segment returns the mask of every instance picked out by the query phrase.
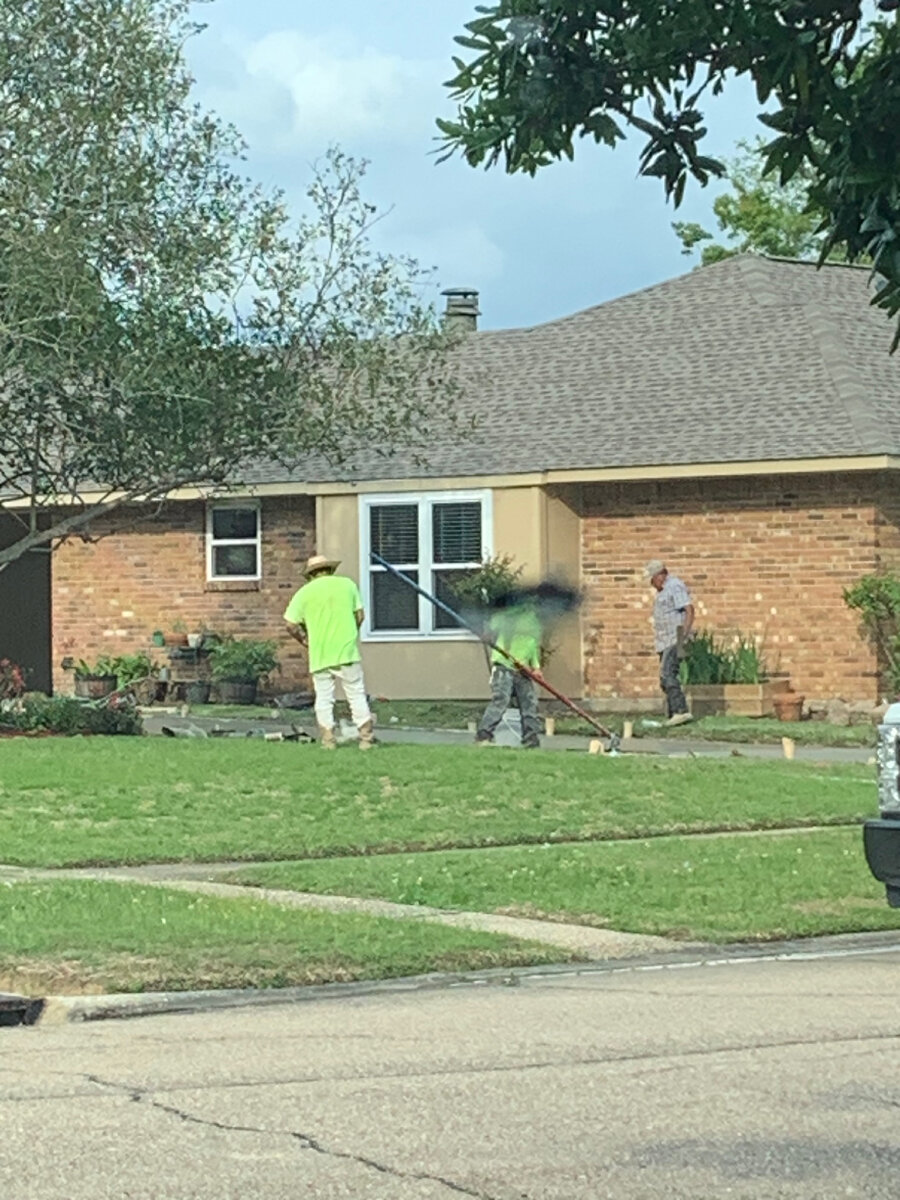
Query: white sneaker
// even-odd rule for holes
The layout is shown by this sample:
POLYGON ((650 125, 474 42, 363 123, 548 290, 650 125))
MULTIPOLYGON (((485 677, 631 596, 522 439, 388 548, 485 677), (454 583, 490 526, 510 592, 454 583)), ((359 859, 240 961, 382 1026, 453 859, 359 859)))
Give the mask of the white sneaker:
POLYGON ((666 721, 666 725, 670 727, 682 725, 691 722, 693 718, 690 712, 676 713, 666 721))

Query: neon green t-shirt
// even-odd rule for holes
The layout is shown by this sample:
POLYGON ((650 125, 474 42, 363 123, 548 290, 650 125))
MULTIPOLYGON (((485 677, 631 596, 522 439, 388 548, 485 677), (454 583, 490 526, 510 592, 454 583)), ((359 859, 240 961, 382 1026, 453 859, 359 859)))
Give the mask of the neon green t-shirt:
POLYGON ((348 577, 336 575, 320 575, 307 583, 294 594, 284 613, 285 621, 305 626, 308 640, 310 673, 360 661, 361 657, 358 644, 358 630, 355 613, 363 607, 359 590, 355 582, 348 577))
MULTIPOLYGON (((526 604, 496 611, 489 620, 489 630, 495 643, 524 665, 534 670, 540 669, 540 645, 542 632, 540 622, 534 609, 526 604)), ((491 663, 512 667, 510 659, 498 649, 494 649, 491 656, 491 663)))

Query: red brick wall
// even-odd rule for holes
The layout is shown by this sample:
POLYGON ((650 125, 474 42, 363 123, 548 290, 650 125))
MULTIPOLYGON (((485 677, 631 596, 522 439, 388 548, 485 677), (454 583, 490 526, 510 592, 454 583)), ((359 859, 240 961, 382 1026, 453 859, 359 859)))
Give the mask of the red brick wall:
POLYGON ((886 569, 896 573, 900 572, 900 476, 894 473, 885 473, 879 478, 878 503, 876 514, 876 531, 879 563, 886 569))
MULTIPOLYGON (((121 654, 147 649, 154 630, 170 631, 177 620, 189 631, 206 626, 217 632, 255 638, 277 638, 283 672, 273 677, 274 689, 287 691, 308 684, 305 656, 297 644, 284 636, 282 614, 291 595, 302 582, 300 567, 314 550, 314 501, 308 497, 262 499, 262 579, 257 583, 206 583, 205 505, 199 502, 171 504, 160 519, 108 535, 90 544, 73 539, 54 553, 52 609, 54 688, 66 692, 72 691, 72 676, 59 666, 65 656, 90 660, 102 654, 121 654)), ((162 662, 165 652, 156 652, 162 662)))
POLYGON ((652 647, 652 591, 642 580, 642 565, 657 556, 688 584, 695 601, 697 626, 721 633, 738 630, 759 640, 771 670, 789 674, 793 687, 810 699, 877 700, 877 667, 871 650, 859 636, 857 619, 842 601, 842 589, 877 565, 893 546, 900 562, 900 507, 886 478, 870 474, 623 484, 583 489, 582 561, 587 600, 583 611, 586 696, 658 697, 657 659, 652 647))

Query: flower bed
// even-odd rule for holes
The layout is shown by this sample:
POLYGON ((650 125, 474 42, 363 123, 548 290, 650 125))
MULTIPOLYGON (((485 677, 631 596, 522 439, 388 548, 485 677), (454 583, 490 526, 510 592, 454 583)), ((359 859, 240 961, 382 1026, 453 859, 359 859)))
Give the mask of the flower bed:
POLYGON ((84 703, 70 696, 51 697, 35 693, 26 695, 14 701, 5 701, 0 709, 0 734, 7 736, 81 735, 85 734, 108 735, 138 735, 142 733, 140 713, 131 705, 106 705, 98 706, 84 703))

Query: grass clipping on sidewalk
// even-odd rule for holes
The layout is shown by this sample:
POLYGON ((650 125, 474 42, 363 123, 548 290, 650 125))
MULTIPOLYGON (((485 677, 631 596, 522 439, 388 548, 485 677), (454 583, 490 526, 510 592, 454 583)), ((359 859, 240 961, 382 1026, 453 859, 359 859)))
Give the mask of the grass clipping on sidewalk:
POLYGON ((53 880, 0 886, 0 927, 4 931, 0 953, 0 990, 29 995, 60 995, 231 988, 269 988, 571 961, 578 956, 554 948, 497 935, 403 920, 292 909, 255 898, 222 899, 153 887, 109 882, 53 880))

